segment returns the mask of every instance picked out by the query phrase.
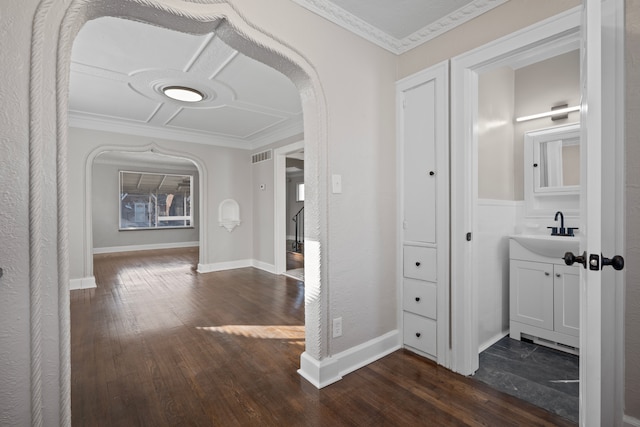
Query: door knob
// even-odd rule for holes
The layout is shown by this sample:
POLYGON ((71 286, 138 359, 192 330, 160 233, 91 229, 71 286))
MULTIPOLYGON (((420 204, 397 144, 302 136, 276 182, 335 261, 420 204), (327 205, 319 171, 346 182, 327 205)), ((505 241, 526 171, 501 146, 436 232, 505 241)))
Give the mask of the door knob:
POLYGON ((615 255, 614 257, 610 259, 603 256, 602 257, 602 266, 606 266, 608 265, 612 266, 615 270, 622 270, 624 267, 624 259, 623 257, 619 255, 615 255))
POLYGON ((573 265, 574 263, 578 263, 582 264, 585 269, 586 267, 587 261, 587 257, 586 252, 583 252, 583 254, 578 256, 576 256, 571 252, 566 252, 563 258, 565 262, 566 265, 573 265))

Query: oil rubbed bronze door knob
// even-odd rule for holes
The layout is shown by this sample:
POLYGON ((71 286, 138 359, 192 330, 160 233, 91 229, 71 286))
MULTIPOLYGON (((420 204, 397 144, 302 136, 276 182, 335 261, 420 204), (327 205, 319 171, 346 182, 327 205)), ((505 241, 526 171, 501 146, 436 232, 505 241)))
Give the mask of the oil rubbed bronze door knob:
POLYGON ((415 263, 416 267, 418 267, 422 264, 419 262, 417 262, 415 263))
POLYGON ((415 301, 418 302, 420 301, 420 297, 415 297, 415 301))
POLYGON ((421 334, 421 332, 420 334, 419 332, 415 334, 417 338, 420 338, 421 334))

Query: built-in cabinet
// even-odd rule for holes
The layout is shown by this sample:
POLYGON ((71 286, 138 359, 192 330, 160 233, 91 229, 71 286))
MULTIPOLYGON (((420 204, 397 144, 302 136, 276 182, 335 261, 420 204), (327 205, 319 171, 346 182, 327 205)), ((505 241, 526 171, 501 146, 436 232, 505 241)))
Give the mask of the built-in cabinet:
POLYGON ((565 265, 561 259, 549 258, 528 251, 515 241, 510 239, 510 337, 520 340, 523 334, 537 342, 563 350, 573 351, 579 347, 579 267, 565 265))
POLYGON ((400 286, 401 318, 403 344, 406 348, 444 364, 449 347, 448 316, 438 316, 438 307, 448 307, 449 216, 448 123, 448 64, 445 62, 397 82, 398 128, 398 177, 399 183, 398 220, 398 265, 403 266, 399 279, 400 286))

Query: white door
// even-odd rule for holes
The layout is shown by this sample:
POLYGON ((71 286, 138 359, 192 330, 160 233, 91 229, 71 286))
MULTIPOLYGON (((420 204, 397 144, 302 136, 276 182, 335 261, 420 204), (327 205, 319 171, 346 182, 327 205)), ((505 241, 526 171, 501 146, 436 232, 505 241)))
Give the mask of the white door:
MULTIPOLYGON (((582 185, 581 198, 582 208, 581 225, 582 229, 581 250, 584 254, 585 268, 581 268, 580 295, 580 425, 589 426, 610 425, 609 414, 611 397, 602 393, 611 379, 603 376, 602 341, 603 326, 602 305, 603 293, 602 254, 605 248, 610 248, 611 233, 603 233, 602 220, 615 221, 615 207, 608 203, 603 203, 603 181, 607 192, 617 191, 608 184, 608 178, 603 176, 603 161, 608 174, 613 174, 611 166, 606 164, 611 159, 607 151, 612 148, 603 143, 603 127, 609 133, 609 123, 603 123, 603 110, 613 107, 607 97, 603 97, 603 79, 611 79, 615 73, 615 62, 603 61, 602 7, 618 3, 614 0, 583 0, 583 34, 582 85, 583 94, 582 105, 582 166, 581 179, 582 185)), ((606 135, 610 139, 617 135, 606 135)), ((613 256, 605 252, 604 257, 613 256)), ((610 48, 607 41, 606 49, 610 48)))

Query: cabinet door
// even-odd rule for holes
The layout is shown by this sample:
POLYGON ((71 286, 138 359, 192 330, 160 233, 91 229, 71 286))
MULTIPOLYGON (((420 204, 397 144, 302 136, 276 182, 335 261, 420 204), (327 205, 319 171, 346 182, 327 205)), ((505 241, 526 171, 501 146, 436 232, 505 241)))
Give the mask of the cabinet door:
POLYGON ((436 219, 436 183, 435 160, 436 126, 436 80, 432 80, 404 92, 403 136, 404 166, 403 172, 404 196, 404 237, 405 241, 436 243, 435 223, 436 219))
POLYGON ((580 290, 579 269, 572 266, 554 265, 554 327, 555 331, 579 337, 579 317, 580 301, 579 294, 580 290))
POLYGON ((550 330, 554 328, 554 313, 553 264, 515 260, 511 260, 510 265, 510 320, 550 330))

